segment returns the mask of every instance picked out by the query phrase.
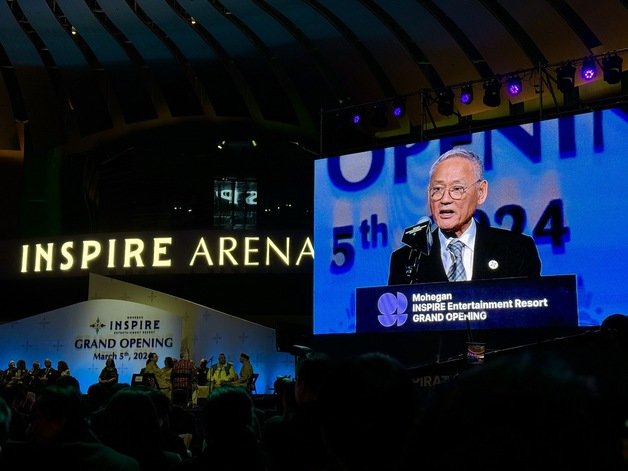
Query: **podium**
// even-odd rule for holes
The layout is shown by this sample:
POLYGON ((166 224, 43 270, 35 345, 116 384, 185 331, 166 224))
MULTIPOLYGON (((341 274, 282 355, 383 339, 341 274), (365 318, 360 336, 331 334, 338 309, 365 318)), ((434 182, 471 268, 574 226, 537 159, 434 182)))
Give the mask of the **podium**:
POLYGON ((430 283, 356 288, 356 333, 439 331, 458 330, 558 328, 578 326, 576 275, 557 275, 534 278, 516 278, 454 282, 430 283))

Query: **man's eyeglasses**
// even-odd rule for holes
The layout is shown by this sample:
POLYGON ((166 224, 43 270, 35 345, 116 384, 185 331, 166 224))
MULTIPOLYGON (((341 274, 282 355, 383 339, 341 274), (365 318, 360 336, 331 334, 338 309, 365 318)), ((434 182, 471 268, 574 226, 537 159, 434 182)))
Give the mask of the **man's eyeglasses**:
POLYGON ((435 201, 438 201, 442 199, 446 189, 453 200, 458 200, 462 199, 468 189, 472 186, 484 180, 479 179, 472 184, 465 186, 459 185, 455 185, 451 187, 447 188, 443 186, 431 186, 428 190, 430 198, 435 201))

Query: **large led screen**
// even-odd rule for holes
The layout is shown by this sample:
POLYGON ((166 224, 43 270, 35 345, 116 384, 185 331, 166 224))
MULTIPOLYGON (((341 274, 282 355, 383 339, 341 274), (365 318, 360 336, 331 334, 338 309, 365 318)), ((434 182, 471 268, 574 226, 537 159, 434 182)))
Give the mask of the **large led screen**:
POLYGON ((477 152, 484 160, 484 175, 489 183, 489 195, 476 216, 491 225, 521 232, 534 237, 542 262, 542 275, 576 275, 578 326, 599 326, 608 315, 628 312, 625 277, 628 272, 628 153, 625 146, 628 133, 628 113, 619 109, 610 109, 470 134, 316 160, 315 164, 314 265, 314 334, 356 333, 355 289, 387 285, 390 254, 400 246, 403 230, 429 214, 427 191, 429 167, 439 154, 456 146, 463 146, 477 152))

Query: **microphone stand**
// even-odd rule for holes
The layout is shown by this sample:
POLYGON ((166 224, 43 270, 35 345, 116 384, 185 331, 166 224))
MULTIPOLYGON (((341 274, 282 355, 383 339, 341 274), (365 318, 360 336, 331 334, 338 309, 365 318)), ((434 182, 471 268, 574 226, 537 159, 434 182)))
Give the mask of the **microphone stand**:
POLYGON ((467 340, 469 343, 473 343, 473 338, 469 320, 467 316, 466 321, 467 339, 467 340))
POLYGON ((401 241, 411 248, 406 265, 406 275, 409 279, 409 285, 418 282, 418 271, 422 255, 428 256, 431 250, 432 241, 431 232, 431 220, 427 217, 423 217, 417 224, 405 229, 401 241))
POLYGON ((412 248, 410 252, 406 266, 406 274, 409 279, 409 284, 416 283, 418 270, 422 254, 422 252, 416 248, 412 248))
POLYGON ((213 354, 209 359, 209 368, 210 378, 208 381, 209 388, 210 394, 213 389, 213 378, 212 380, 213 375, 212 371, 213 361, 213 354))

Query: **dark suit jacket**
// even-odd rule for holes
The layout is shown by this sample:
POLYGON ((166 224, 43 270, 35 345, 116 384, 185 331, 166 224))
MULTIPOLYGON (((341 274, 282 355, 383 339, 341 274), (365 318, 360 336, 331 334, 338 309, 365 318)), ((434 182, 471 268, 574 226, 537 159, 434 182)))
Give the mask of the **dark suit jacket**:
MULTIPOLYGON (((490 227, 476 223, 477 228, 473 264, 473 280, 501 278, 526 277, 539 277, 541 270, 541 261, 534 240, 529 236, 512 232, 504 229, 490 227), (490 265, 495 266, 496 261, 497 268, 491 268, 490 265)), ((439 282, 448 281, 440 255, 440 241, 436 231, 433 235, 433 244, 429 256, 422 255, 414 282, 439 282)), ((390 263, 388 285, 407 284, 412 280, 406 275, 406 269, 411 252, 410 246, 403 246, 392 253, 390 263)))

